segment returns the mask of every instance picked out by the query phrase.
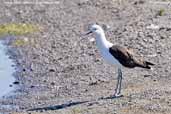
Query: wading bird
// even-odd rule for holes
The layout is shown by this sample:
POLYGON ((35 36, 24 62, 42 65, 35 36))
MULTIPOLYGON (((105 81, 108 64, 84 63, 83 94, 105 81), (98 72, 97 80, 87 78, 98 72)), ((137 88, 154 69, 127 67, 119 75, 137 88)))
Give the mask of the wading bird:
POLYGON ((118 97, 122 96, 121 93, 122 75, 122 66, 129 68, 139 67, 149 69, 151 68, 150 65, 154 65, 153 63, 143 60, 138 59, 134 57, 132 53, 126 48, 118 45, 115 45, 110 42, 106 39, 105 34, 103 29, 100 25, 94 24, 90 26, 89 30, 85 35, 92 33, 95 35, 96 44, 103 58, 109 63, 116 66, 118 69, 118 75, 117 82, 114 94, 113 93, 113 97, 118 97))

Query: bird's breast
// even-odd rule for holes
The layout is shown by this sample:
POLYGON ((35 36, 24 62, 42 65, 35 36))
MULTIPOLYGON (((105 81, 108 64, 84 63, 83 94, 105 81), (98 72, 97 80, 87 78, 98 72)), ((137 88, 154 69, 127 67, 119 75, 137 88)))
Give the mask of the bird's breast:
POLYGON ((110 54, 109 49, 101 49, 100 51, 101 55, 107 63, 118 66, 122 66, 121 65, 117 59, 110 54))
POLYGON ((96 38, 97 46, 101 54, 101 55, 103 58, 107 63, 121 67, 121 65, 117 59, 114 59, 116 58, 112 56, 109 51, 109 46, 110 48, 113 44, 107 41, 105 37, 100 36, 96 38))

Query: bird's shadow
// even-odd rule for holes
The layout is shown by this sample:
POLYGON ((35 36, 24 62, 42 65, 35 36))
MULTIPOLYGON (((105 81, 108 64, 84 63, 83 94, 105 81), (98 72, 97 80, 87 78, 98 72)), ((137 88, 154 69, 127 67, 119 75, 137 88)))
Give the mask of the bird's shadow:
POLYGON ((69 107, 76 105, 82 104, 90 101, 78 101, 76 102, 71 102, 58 105, 52 106, 43 107, 39 108, 35 108, 27 110, 28 111, 43 111, 41 110, 45 111, 52 110, 57 110, 69 107))
MULTIPOLYGON (((28 109, 27 111, 41 111, 56 110, 63 109, 69 107, 81 104, 86 103, 91 103, 94 101, 78 101, 74 102, 71 102, 58 105, 52 106, 43 107, 39 108, 28 109)), ((96 100, 101 100, 114 99, 119 98, 124 96, 116 96, 118 97, 114 96, 110 96, 106 97, 101 97, 96 100)))

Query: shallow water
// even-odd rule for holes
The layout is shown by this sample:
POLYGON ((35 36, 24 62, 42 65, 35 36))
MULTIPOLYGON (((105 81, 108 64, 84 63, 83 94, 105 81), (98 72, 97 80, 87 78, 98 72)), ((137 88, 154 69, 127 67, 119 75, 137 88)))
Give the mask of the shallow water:
POLYGON ((12 84, 15 80, 15 79, 12 75, 14 72, 15 71, 14 67, 11 67, 15 64, 14 63, 10 58, 9 60, 9 56, 5 53, 7 53, 7 47, 4 45, 3 44, 1 40, 0 43, 0 97, 1 97, 7 94, 15 88, 11 87, 10 88, 10 84, 12 84))

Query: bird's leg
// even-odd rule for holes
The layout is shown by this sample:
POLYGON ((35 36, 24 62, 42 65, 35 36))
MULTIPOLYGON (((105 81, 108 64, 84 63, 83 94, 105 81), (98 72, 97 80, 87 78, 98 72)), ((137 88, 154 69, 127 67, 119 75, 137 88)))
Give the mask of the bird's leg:
POLYGON ((120 68, 118 69, 119 77, 119 90, 118 94, 122 93, 121 92, 122 82, 122 72, 120 68))
POLYGON ((118 73, 117 82, 114 95, 116 95, 118 92, 119 82, 120 78, 119 80, 119 75, 118 73))
POLYGON ((121 91, 122 77, 122 72, 120 67, 118 70, 118 72, 117 85, 116 86, 114 96, 117 96, 115 97, 120 96, 121 91))

